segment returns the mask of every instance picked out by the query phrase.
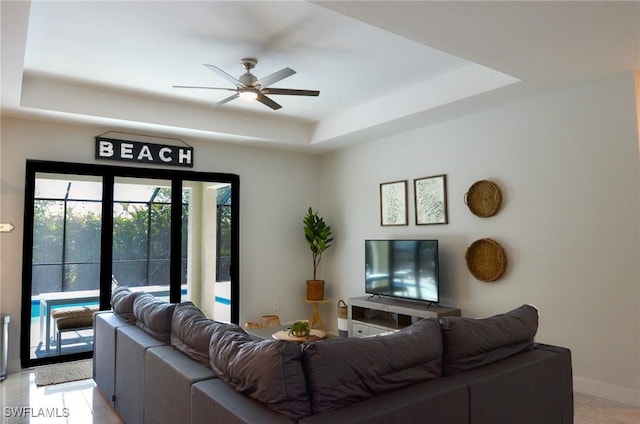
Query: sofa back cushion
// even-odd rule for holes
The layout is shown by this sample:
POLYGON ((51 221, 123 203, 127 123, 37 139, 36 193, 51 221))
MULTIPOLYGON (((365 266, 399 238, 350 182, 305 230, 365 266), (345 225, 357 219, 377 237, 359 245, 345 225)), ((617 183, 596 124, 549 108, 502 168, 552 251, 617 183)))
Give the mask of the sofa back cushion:
POLYGON ((255 399, 273 411, 283 414, 292 420, 297 421, 311 414, 304 375, 301 364, 301 349, 299 344, 274 340, 255 340, 239 327, 235 328, 215 326, 210 342, 210 365, 215 374, 238 392, 255 399))
POLYGON ((134 302, 133 310, 137 326, 153 337, 161 341, 168 343, 170 342, 171 320, 175 305, 156 298, 149 294, 144 294, 137 297, 134 302))
POLYGON ((538 325, 538 311, 533 306, 525 305, 506 313, 487 318, 481 319, 454 317, 440 318, 444 344, 443 371, 444 375, 452 375, 459 372, 495 362, 532 348, 538 325))
POLYGON ((111 305, 114 312, 116 314, 127 323, 135 325, 136 319, 133 312, 133 305, 136 298, 145 293, 141 292, 132 292, 127 286, 119 286, 112 291, 111 298, 111 305))
POLYGON ((438 321, 434 319, 424 319, 398 332, 389 335, 365 338, 331 339, 306 344, 303 350, 303 365, 307 381, 310 400, 312 409, 315 414, 323 413, 385 393, 441 376, 442 360, 442 339, 438 321))
POLYGON ((212 333, 215 326, 222 325, 226 325, 210 319, 209 319, 191 302, 183 302, 176 305, 172 317, 170 341, 171 339, 171 345, 193 359, 209 368, 209 346, 212 333))

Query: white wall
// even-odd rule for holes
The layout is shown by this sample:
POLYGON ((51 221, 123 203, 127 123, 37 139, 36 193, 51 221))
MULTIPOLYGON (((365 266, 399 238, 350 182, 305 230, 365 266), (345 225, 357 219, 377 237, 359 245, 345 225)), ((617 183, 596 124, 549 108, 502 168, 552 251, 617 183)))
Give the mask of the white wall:
MULTIPOLYGON (((273 303, 278 301, 283 322, 308 316, 308 305, 303 304, 304 282, 309 276, 309 255, 302 236, 301 219, 309 204, 318 209, 334 229, 336 243, 325 255, 319 274, 327 280, 327 294, 334 302, 321 308, 326 322, 336 329, 336 299, 363 294, 364 238, 433 237, 441 240, 442 303, 461 307, 464 315, 481 317, 506 311, 523 303, 535 303, 541 314, 538 341, 566 346, 572 349, 576 390, 640 405, 640 266, 640 177, 638 143, 632 76, 624 75, 521 103, 348 148, 322 157, 191 140, 197 155, 195 171, 239 173, 241 180, 241 323, 273 311, 273 303), (448 177, 449 225, 414 226, 412 193, 410 189, 410 225, 406 227, 379 227, 379 183, 403 179, 412 179, 445 173, 448 177), (505 247, 510 265, 501 281, 483 284, 469 275, 464 262, 464 251, 473 240, 492 236, 505 247), (462 200, 469 185, 480 179, 493 179, 503 188, 503 209, 493 218, 481 219, 470 214, 462 200)), ((0 311, 10 314, 10 371, 18 368, 24 163, 26 158, 93 163, 93 137, 109 129, 70 126, 8 118, 2 118, 0 222, 14 222, 16 231, 0 235, 0 311)))
MULTIPOLYGON (((264 314, 278 313, 284 323, 310 316, 310 307, 302 302, 306 293, 306 279, 310 278, 311 267, 302 229, 302 219, 309 205, 317 204, 319 166, 317 157, 305 154, 240 146, 189 139, 184 140, 195 148, 195 171, 236 173, 240 176, 240 248, 241 252, 240 273, 241 287, 240 322, 254 321, 264 314), (279 303, 279 311, 273 311, 274 301, 279 303)), ((94 137, 111 129, 75 126, 8 118, 1 120, 1 189, 0 222, 13 222, 17 229, 12 232, 0 234, 0 312, 11 314, 10 337, 9 372, 19 370, 19 348, 22 248, 25 160, 30 159, 88 163, 94 163, 94 137)), ((118 162, 102 162, 101 164, 118 165, 118 162)))
POLYGON ((364 294, 364 238, 424 237, 439 238, 441 251, 442 304, 459 306, 466 316, 484 317, 528 303, 538 306, 541 316, 537 340, 571 348, 577 390, 640 405, 640 313, 639 158, 633 75, 624 75, 528 101, 359 145, 323 157, 323 204, 327 219, 334 228, 336 244, 325 261, 332 266, 328 277, 334 299, 364 294), (449 214, 449 225, 416 226, 414 222, 413 179, 447 173, 449 214), (468 273, 464 259, 465 250, 476 238, 493 237, 507 250, 508 266, 506 274, 495 283, 478 282, 468 273), (379 223, 379 183, 409 179, 410 226, 404 227, 381 227, 379 223), (464 194, 475 180, 490 179, 498 183, 503 193, 503 208, 496 216, 484 219, 471 215, 463 201, 464 194))

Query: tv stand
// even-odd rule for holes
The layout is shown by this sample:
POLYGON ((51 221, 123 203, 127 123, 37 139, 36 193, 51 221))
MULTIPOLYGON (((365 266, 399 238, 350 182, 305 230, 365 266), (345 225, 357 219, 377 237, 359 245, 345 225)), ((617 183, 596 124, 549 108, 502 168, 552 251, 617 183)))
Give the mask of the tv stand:
POLYGON ((383 334, 389 332, 397 331, 423 318, 438 318, 448 316, 461 316, 460 308, 446 307, 433 303, 426 303, 386 297, 363 296, 348 299, 348 311, 349 337, 363 337, 383 334))

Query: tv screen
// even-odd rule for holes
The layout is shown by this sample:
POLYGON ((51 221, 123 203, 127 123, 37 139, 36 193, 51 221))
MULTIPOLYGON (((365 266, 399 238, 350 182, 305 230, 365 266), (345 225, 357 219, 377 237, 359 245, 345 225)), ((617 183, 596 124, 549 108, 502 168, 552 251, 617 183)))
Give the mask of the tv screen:
POLYGON ((438 240, 365 240, 365 293, 376 295, 396 297, 438 303, 439 299, 439 273, 438 240))

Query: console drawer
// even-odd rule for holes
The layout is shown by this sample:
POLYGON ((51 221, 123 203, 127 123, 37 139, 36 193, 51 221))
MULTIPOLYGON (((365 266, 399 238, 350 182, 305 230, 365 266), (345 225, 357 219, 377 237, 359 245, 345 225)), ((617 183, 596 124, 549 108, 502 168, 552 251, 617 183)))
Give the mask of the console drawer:
POLYGON ((370 334, 370 330, 371 330, 370 326, 356 322, 352 322, 352 337, 356 337, 359 338, 364 337, 368 337, 370 334))

